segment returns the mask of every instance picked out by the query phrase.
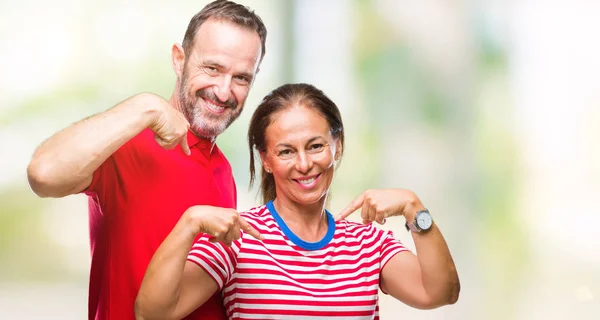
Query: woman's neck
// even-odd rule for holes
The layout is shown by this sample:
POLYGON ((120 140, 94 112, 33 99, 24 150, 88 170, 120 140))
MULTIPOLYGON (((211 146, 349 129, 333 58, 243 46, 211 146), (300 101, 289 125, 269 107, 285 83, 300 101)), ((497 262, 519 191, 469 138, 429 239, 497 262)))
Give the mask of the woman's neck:
POLYGON ((278 197, 273 202, 276 211, 291 231, 297 236, 304 241, 311 242, 318 242, 326 235, 328 227, 326 214, 324 208, 326 197, 313 204, 307 205, 299 204, 285 199, 281 199, 278 197))

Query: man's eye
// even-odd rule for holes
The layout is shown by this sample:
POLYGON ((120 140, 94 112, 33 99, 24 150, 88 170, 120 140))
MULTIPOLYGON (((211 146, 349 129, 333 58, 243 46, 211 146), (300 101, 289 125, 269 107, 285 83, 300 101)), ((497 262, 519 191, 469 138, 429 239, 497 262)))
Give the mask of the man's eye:
POLYGON ((235 80, 238 81, 240 83, 246 84, 250 82, 249 79, 243 76, 237 76, 233 78, 237 79, 235 80))

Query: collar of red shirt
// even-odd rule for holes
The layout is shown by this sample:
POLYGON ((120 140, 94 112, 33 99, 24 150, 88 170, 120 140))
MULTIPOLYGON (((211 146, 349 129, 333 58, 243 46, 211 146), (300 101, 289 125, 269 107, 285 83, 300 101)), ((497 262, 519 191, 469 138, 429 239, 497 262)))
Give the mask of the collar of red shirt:
POLYGON ((195 147, 200 150, 208 149, 211 153, 216 141, 216 139, 212 139, 210 140, 197 137, 190 129, 187 134, 187 141, 190 148, 195 147))

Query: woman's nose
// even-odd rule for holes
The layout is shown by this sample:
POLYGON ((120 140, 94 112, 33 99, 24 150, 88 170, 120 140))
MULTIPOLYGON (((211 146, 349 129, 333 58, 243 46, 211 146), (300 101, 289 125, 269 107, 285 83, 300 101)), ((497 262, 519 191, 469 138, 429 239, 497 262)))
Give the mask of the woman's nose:
POLYGON ((309 155, 308 155, 304 152, 300 152, 299 151, 296 165, 296 169, 300 172, 304 172, 303 173, 307 172, 311 169, 312 165, 312 161, 309 155))

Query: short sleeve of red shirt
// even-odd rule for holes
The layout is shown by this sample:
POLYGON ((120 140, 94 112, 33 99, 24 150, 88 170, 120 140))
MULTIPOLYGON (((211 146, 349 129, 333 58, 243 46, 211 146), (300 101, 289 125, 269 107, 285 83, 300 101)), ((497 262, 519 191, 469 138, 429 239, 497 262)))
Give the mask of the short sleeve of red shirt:
POLYGON ((243 237, 233 242, 231 247, 226 247, 220 243, 213 243, 209 241, 210 237, 209 235, 203 235, 197 238, 190 251, 187 260, 192 262, 199 266, 213 278, 221 290, 230 279, 235 269, 237 260, 237 255, 241 246, 243 237))
POLYGON ((93 198, 98 197, 103 201, 106 195, 107 200, 110 195, 116 193, 120 188, 120 184, 122 180, 120 176, 120 171, 129 170, 135 166, 135 162, 137 158, 135 154, 135 149, 139 147, 138 145, 142 143, 141 133, 124 144, 108 158, 94 171, 92 180, 89 186, 82 192, 85 194, 93 198))
POLYGON ((116 165, 114 157, 111 155, 99 168, 95 170, 93 174, 93 178, 91 184, 82 192, 89 196, 94 196, 100 193, 104 193, 106 186, 106 182, 113 180, 116 173, 116 165))

